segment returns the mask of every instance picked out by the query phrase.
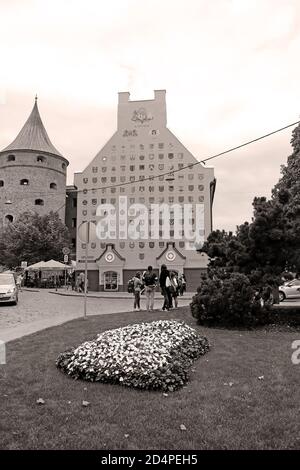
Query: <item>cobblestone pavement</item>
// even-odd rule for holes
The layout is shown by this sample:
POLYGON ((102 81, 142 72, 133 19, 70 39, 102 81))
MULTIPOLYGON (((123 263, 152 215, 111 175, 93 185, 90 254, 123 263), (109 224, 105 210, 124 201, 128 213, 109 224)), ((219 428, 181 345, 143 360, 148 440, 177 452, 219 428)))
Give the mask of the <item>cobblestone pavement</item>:
MULTIPOLYGON (((0 339, 7 341, 46 328, 83 316, 83 309, 84 301, 83 297, 79 297, 56 295, 45 290, 39 291, 23 291, 19 293, 19 304, 15 306, 0 304, 0 339)), ((87 298, 87 311, 88 315, 104 314, 133 311, 133 298, 129 299, 107 298, 87 298)), ((162 304, 162 298, 155 300, 155 308, 161 308, 162 304)), ((180 299, 180 305, 188 305, 191 300, 187 300, 180 299)), ((141 306, 145 310, 145 299, 142 296, 141 306)))

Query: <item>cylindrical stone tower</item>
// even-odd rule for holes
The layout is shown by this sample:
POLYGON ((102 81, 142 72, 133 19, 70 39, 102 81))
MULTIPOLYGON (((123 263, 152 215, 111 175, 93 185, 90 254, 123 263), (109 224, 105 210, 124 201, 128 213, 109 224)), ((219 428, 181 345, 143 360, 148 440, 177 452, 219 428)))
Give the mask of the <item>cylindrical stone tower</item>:
POLYGON ((68 162, 52 144, 40 117, 36 97, 33 109, 27 121, 14 141, 0 152, 0 225, 14 221, 20 214, 26 211, 34 211, 41 215, 54 211, 58 213, 63 222, 65 218, 66 184, 66 173, 68 162))

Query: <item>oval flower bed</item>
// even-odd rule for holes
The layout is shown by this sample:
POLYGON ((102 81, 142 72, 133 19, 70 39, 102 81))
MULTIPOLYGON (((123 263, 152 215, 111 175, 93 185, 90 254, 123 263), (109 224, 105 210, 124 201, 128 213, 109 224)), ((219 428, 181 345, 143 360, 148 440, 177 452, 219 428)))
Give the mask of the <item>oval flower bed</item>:
POLYGON ((98 335, 95 340, 85 342, 75 348, 70 349, 59 355, 56 362, 56 366, 75 379, 80 379, 110 383, 116 383, 141 389, 147 389, 169 391, 173 391, 186 383, 189 376, 188 371, 194 360, 208 351, 209 347, 208 340, 204 337, 200 336, 198 332, 183 322, 172 320, 162 320, 145 323, 141 323, 106 331, 98 335))

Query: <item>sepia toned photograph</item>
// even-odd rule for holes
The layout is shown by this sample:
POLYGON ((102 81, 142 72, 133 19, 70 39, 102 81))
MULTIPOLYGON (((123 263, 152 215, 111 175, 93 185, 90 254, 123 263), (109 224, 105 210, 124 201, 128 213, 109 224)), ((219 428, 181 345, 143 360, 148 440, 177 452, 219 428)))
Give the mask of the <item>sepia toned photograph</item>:
POLYGON ((151 2, 130 0, 0 0, 0 334, 0 456, 8 460, 71 461, 129 468, 160 465, 202 466, 222 450, 221 458, 256 455, 262 451, 300 450, 300 69, 300 3, 296 0, 155 0, 151 2))

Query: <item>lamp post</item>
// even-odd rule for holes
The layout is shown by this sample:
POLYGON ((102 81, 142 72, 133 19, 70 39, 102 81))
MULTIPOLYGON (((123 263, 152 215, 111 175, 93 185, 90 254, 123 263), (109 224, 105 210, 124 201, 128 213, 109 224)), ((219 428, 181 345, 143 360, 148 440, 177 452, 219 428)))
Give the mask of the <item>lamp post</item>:
POLYGON ((85 242, 85 266, 84 289, 84 319, 86 319, 87 311, 87 273, 88 251, 88 244, 93 241, 96 240, 96 225, 92 222, 84 222, 79 225, 78 230, 78 237, 84 244, 85 242))

